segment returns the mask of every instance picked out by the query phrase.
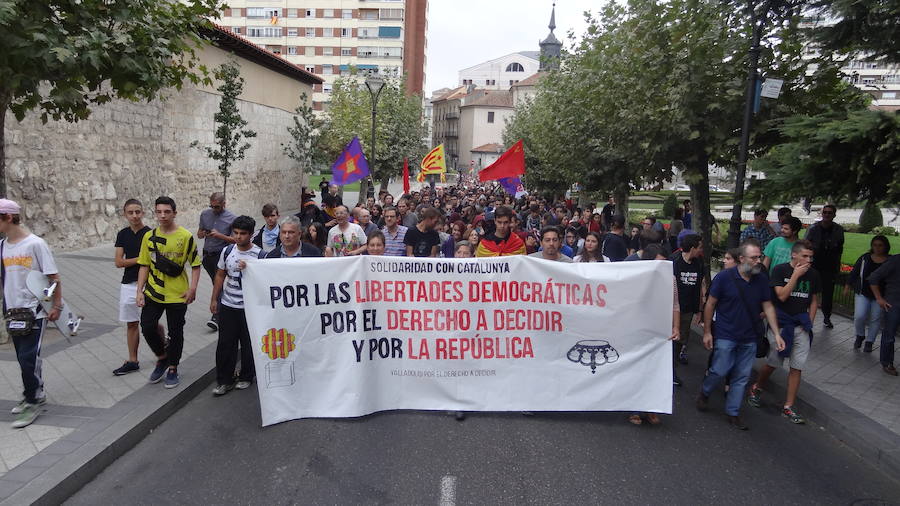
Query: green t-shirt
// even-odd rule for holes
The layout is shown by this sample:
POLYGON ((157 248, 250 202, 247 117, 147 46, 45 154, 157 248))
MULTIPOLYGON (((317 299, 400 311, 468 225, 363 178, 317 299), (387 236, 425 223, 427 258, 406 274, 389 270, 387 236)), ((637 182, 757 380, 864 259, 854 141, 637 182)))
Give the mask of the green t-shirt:
POLYGON ((154 264, 149 242, 154 239, 156 244, 155 249, 162 255, 180 265, 187 263, 192 267, 199 267, 202 263, 192 234, 186 228, 179 227, 172 234, 165 234, 158 228, 144 234, 138 259, 138 265, 149 266, 149 275, 144 290, 145 295, 157 302, 164 303, 186 303, 183 295, 189 288, 188 274, 184 270, 177 276, 173 277, 160 272, 154 264))
POLYGON ((769 273, 771 274, 775 266, 784 263, 790 262, 791 258, 791 250, 795 242, 789 242, 783 237, 777 237, 769 242, 764 251, 764 256, 771 258, 771 262, 769 266, 769 273))

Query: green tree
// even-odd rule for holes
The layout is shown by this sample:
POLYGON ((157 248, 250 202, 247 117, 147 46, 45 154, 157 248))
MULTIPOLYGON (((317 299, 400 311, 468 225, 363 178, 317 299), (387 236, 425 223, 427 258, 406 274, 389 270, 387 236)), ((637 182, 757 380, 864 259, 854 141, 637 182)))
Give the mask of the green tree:
MULTIPOLYGON (((245 139, 256 137, 257 132, 245 128, 248 122, 242 118, 237 106, 237 101, 243 89, 244 80, 240 74, 240 67, 236 62, 230 61, 220 65, 216 70, 214 76, 223 83, 216 88, 221 94, 219 111, 214 114, 214 121, 217 126, 214 134, 216 147, 201 147, 210 159, 219 162, 218 169, 223 178, 223 193, 227 195, 227 182, 231 169, 236 161, 244 159, 246 150, 252 145, 245 139)), ((191 145, 196 147, 199 142, 195 140, 191 145)))
MULTIPOLYGON (((400 176, 404 156, 410 160, 410 165, 414 167, 427 151, 423 140, 426 134, 421 97, 407 94, 403 79, 386 79, 377 104, 376 127, 376 159, 371 161, 371 119, 372 99, 363 82, 362 76, 354 76, 338 79, 334 84, 329 107, 324 119, 325 123, 319 144, 327 159, 335 159, 353 136, 359 137, 365 153, 373 179, 381 181, 381 188, 386 188, 390 178, 400 176)), ((360 202, 364 201, 367 184, 365 179, 360 189, 360 202)))
POLYGON ((814 115, 796 115, 787 118, 777 126, 783 141, 754 163, 754 168, 765 172, 766 179, 759 180, 751 187, 750 196, 766 204, 780 201, 791 201, 806 197, 831 201, 843 204, 852 204, 863 201, 874 202, 900 203, 900 116, 894 112, 860 109, 856 111, 814 115))
POLYGON ((814 29, 813 34, 815 39, 825 51, 853 53, 860 52, 871 58, 884 60, 893 63, 900 63, 900 46, 897 42, 900 38, 900 0, 821 0, 815 4, 821 9, 820 15, 824 18, 836 19, 836 23, 830 24, 826 23, 814 29))
POLYGON ((324 161, 323 153, 319 146, 319 139, 323 122, 315 116, 306 94, 302 93, 300 97, 300 103, 296 109, 293 118, 293 125, 287 128, 291 141, 287 144, 281 144, 284 154, 296 162, 301 172, 301 179, 303 173, 310 170, 314 165, 324 161))
MULTIPOLYGON (((737 157, 747 70, 748 16, 735 3, 706 0, 674 0, 662 3, 651 0, 630 0, 625 3, 610 3, 589 23, 587 34, 565 59, 559 71, 542 78, 534 104, 517 112, 517 116, 531 115, 531 131, 516 118, 510 123, 531 136, 532 153, 541 158, 536 165, 547 171, 556 171, 569 182, 582 181, 589 190, 613 191, 620 203, 631 189, 670 180, 673 168, 680 169, 691 187, 696 226, 710 247, 712 218, 709 208, 709 166, 732 167, 737 157)), ((753 156, 780 141, 780 132, 774 129, 773 119, 798 112, 819 113, 836 108, 858 107, 862 99, 842 82, 837 63, 824 57, 814 61, 802 57, 803 41, 798 25, 797 6, 789 5, 781 10, 766 12, 764 40, 771 41, 762 48, 760 62, 766 73, 785 79, 782 97, 777 101, 763 101, 751 139, 753 156)))
POLYGON ((42 121, 55 120, 77 121, 89 117, 91 106, 105 103, 112 99, 147 100, 154 99, 163 88, 180 88, 185 80, 197 83, 204 80, 204 69, 197 66, 193 50, 201 44, 198 28, 210 25, 208 18, 217 16, 217 0, 189 0, 177 2, 122 2, 59 0, 32 1, 28 0, 1 0, 0 5, 0 82, 0 195, 6 196, 5 169, 4 124, 7 111, 12 111, 20 122, 30 110, 39 109, 42 121))

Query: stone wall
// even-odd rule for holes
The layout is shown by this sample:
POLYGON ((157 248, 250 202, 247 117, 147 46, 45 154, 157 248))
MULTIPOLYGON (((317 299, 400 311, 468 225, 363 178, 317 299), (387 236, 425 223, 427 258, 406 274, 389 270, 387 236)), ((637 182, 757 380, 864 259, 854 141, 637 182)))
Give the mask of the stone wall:
MULTIPOLYGON (((152 202, 160 195, 172 196, 178 205, 178 223, 195 233, 200 212, 207 207, 209 194, 222 189, 222 180, 216 164, 199 149, 189 147, 195 139, 203 145, 212 145, 214 129, 213 115, 218 110, 219 96, 208 91, 186 88, 161 100, 144 103, 116 101, 94 109, 89 119, 75 123, 51 121, 44 125, 34 113, 19 123, 10 113, 6 119, 7 182, 9 197, 23 205, 23 223, 49 242, 54 251, 72 250, 113 242, 118 229, 126 225, 121 209, 126 198, 137 198, 144 203, 146 214, 145 223, 153 226, 152 202)), ((237 214, 246 214, 261 222, 260 209, 265 202, 274 202, 283 210, 298 208, 303 175, 282 152, 281 144, 290 140, 286 129, 292 122, 292 115, 285 110, 240 100, 239 111, 257 134, 245 158, 232 169, 227 186, 227 207, 237 214)))

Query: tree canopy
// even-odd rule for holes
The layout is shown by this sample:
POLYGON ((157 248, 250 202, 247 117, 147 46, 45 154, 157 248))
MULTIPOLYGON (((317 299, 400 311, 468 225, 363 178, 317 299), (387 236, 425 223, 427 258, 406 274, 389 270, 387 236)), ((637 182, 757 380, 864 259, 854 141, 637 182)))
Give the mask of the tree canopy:
POLYGON ((208 18, 218 16, 217 0, 204 0, 132 2, 94 0, 2 0, 0 4, 0 82, 0 195, 5 195, 5 155, 3 151, 3 124, 7 110, 11 110, 20 121, 29 110, 38 109, 44 123, 49 119, 75 121, 88 117, 92 105, 105 103, 114 98, 137 100, 154 98, 160 90, 171 87, 180 88, 185 80, 198 82, 204 79, 203 70, 196 66, 193 51, 200 43, 197 27, 210 24, 208 18))
POLYGON ((334 83, 328 110, 324 117, 324 125, 319 141, 319 146, 327 160, 334 161, 353 136, 359 137, 369 164, 370 172, 375 180, 380 180, 382 187, 386 187, 388 180, 401 174, 404 156, 409 158, 411 165, 417 164, 427 150, 423 140, 426 135, 421 96, 407 95, 404 82, 400 79, 386 79, 378 100, 376 120, 376 159, 371 161, 371 121, 372 99, 363 82, 362 76, 349 76, 338 80, 334 83))

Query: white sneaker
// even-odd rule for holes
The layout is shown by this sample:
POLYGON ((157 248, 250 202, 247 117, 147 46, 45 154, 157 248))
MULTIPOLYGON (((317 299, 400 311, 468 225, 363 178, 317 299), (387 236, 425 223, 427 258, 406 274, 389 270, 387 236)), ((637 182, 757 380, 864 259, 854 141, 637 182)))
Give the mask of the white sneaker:
POLYGON ((24 399, 9 411, 13 414, 22 414, 27 406, 38 406, 42 405, 46 403, 46 397, 42 397, 37 399, 37 403, 33 404, 29 403, 24 399))
POLYGON ((35 404, 26 404, 22 411, 17 417, 15 421, 11 424, 12 428, 23 428, 32 424, 39 415, 39 407, 35 404))
POLYGON ((238 381, 235 386, 236 389, 241 390, 249 388, 252 384, 252 382, 250 381, 245 381, 241 380, 243 381, 238 381))
POLYGON ((212 390, 213 396, 221 396, 226 394, 226 393, 234 388, 233 383, 228 385, 218 385, 212 390))

